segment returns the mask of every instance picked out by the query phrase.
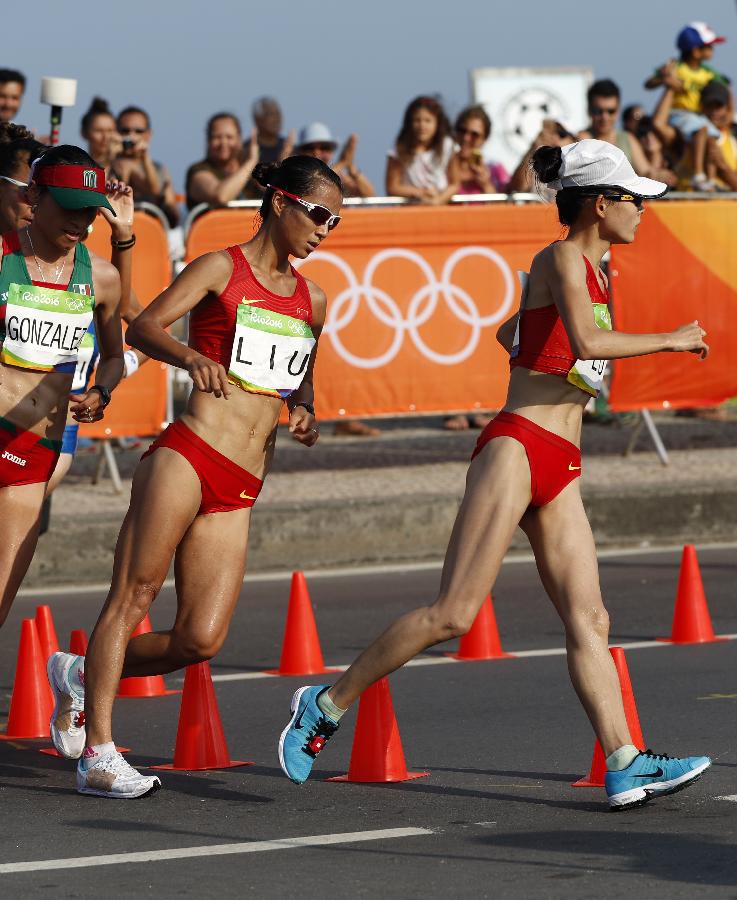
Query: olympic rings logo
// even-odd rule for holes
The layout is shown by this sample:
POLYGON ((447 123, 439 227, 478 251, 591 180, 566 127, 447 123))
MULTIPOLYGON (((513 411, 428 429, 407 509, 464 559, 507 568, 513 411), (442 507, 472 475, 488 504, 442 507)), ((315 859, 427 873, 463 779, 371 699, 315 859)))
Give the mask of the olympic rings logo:
POLYGON ((337 254, 317 250, 306 260, 295 261, 295 266, 314 261, 334 265, 345 277, 347 286, 331 300, 323 333, 328 335, 335 350, 346 362, 358 368, 373 369, 387 365, 398 355, 407 335, 422 356, 439 365, 456 365, 468 359, 477 348, 483 329, 502 321, 511 308, 515 292, 515 282, 509 265, 498 252, 483 246, 461 247, 451 253, 445 263, 439 280, 425 258, 417 252, 402 248, 389 248, 376 253, 367 264, 361 282, 357 279, 352 267, 337 254), (504 285, 504 295, 495 312, 482 317, 474 299, 467 291, 453 282, 454 271, 459 262, 475 255, 488 260, 500 270, 504 285), (345 346, 341 334, 354 319, 364 298, 370 312, 382 325, 394 331, 388 350, 371 358, 356 355, 345 346), (374 283, 374 276, 381 265, 392 259, 406 260, 419 268, 427 282, 410 299, 406 318, 393 297, 374 283), (441 299, 457 319, 471 329, 465 347, 455 352, 445 352, 429 347, 418 330, 428 322, 436 311, 441 299))

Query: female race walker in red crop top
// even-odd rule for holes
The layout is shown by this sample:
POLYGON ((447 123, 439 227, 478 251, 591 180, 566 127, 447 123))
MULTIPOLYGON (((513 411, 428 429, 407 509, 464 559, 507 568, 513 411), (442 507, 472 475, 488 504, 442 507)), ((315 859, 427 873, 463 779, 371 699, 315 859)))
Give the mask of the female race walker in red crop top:
POLYGON ((290 256, 305 260, 339 222, 342 193, 341 182, 328 166, 314 158, 296 156, 274 165, 257 167, 254 174, 267 187, 260 213, 262 220, 256 235, 248 242, 197 258, 134 322, 126 335, 129 343, 154 358, 189 371, 194 385, 186 411, 153 443, 135 471, 130 507, 118 539, 112 586, 92 636, 84 668, 86 733, 57 733, 56 747, 74 746, 72 755, 83 756, 78 769, 79 791, 123 798, 140 796, 160 788, 160 779, 135 772, 111 745, 111 710, 120 676, 162 674, 211 658, 223 644, 242 586, 251 509, 259 493, 273 454, 278 420, 286 400, 292 439, 310 448, 319 439, 314 409, 313 372, 317 343, 326 315, 326 296, 318 286, 301 276, 290 264, 290 256), (129 638, 156 596, 176 555, 177 614, 173 626, 166 631, 129 638), (189 312, 191 341, 187 347, 170 336, 166 328, 189 312))
MULTIPOLYGON (((612 808, 625 808, 686 785, 709 764, 707 757, 654 764, 634 748, 623 710, 619 682, 607 644, 608 624, 599 586, 595 548, 579 491, 581 418, 583 407, 600 383, 604 360, 671 350, 705 355, 704 331, 694 322, 670 334, 627 334, 610 331, 607 291, 597 265, 611 245, 633 242, 642 212, 642 197, 662 194, 666 186, 637 176, 618 147, 598 141, 585 141, 562 148, 541 147, 534 156, 534 168, 543 181, 554 183, 561 222, 570 227, 566 238, 542 250, 534 259, 524 292, 519 327, 515 317, 500 328, 498 339, 513 356, 506 406, 482 435, 468 473, 466 490, 447 550, 438 599, 433 606, 420 608, 398 620, 314 703, 330 721, 305 750, 293 723, 288 724, 280 739, 281 766, 294 781, 305 781, 315 754, 333 732, 340 715, 369 686, 427 648, 468 631, 492 586, 517 525, 528 534, 544 586, 565 625, 571 678, 608 760, 607 793, 612 808), (630 765, 645 773, 678 769, 678 775, 652 784, 642 775, 627 780, 630 765)), ((304 689, 294 707, 294 717, 310 723, 310 689, 304 689)), ((438 733, 447 733, 448 723, 438 723, 438 733)))

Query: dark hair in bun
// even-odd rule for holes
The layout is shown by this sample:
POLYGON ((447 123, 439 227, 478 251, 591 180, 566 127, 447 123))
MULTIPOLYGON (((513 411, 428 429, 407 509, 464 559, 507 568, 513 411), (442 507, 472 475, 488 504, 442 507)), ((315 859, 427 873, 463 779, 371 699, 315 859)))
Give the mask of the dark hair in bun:
POLYGON ((253 179, 266 189, 260 210, 261 218, 265 221, 270 211, 273 192, 267 185, 284 190, 301 197, 311 192, 320 180, 330 181, 343 195, 343 186, 340 178, 331 168, 322 161, 312 156, 302 155, 289 156, 282 161, 269 164, 256 164, 252 174, 253 179))
POLYGON ((100 115, 107 115, 114 119, 114 116, 107 101, 99 97, 94 97, 92 100, 88 109, 81 119, 81 132, 84 137, 87 137, 87 133, 96 117, 100 115))
MULTIPOLYGON (((562 160, 562 151, 560 147, 542 146, 534 152, 531 162, 531 167, 535 173, 539 183, 548 184, 559 177, 562 160)), ((573 226, 581 211, 591 197, 591 192, 579 191, 574 188, 567 188, 557 191, 555 199, 560 223, 565 226, 573 226)))
POLYGON ((555 147, 546 145, 538 148, 532 156, 531 166, 537 177, 540 182, 546 184, 554 180, 558 177, 562 161, 562 151, 560 147, 555 147))

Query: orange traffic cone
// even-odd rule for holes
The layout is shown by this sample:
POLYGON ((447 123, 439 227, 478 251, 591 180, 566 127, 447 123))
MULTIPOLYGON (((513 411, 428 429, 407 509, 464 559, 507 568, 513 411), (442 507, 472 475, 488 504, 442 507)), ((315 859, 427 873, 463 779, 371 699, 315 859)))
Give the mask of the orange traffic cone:
POLYGON ((50 607, 47 605, 41 605, 36 608, 35 624, 38 632, 42 655, 45 661, 54 653, 60 649, 50 607))
POLYGON ((688 543, 683 549, 671 634, 670 638, 658 638, 659 641, 682 644, 687 643, 700 643, 727 640, 724 638, 715 636, 705 594, 695 547, 688 543))
MULTIPOLYGON (((639 750, 645 750, 645 745, 623 647, 611 647, 610 651, 616 667, 620 684, 625 715, 632 742, 639 750)), ((589 774, 575 782, 572 786, 577 787, 603 787, 606 771, 606 760, 601 746, 597 738, 595 745, 589 774)))
POLYGON ((329 673, 339 670, 325 667, 312 606, 304 574, 298 571, 292 574, 291 588, 279 669, 267 670, 269 674, 288 676, 297 675, 302 676, 329 673))
POLYGON ((377 681, 361 695, 348 774, 327 779, 333 781, 372 783, 401 782, 427 776, 430 772, 408 772, 387 678, 377 681))
MULTIPOLYGON (((117 697, 127 697, 144 698, 165 696, 180 693, 180 691, 167 689, 162 675, 153 675, 149 676, 142 676, 121 678, 118 689, 117 697)), ((148 614, 147 614, 132 633, 131 638, 151 632, 152 628, 148 614)))
POLYGON ((210 670, 209 663, 207 661, 186 667, 186 672, 173 763, 150 767, 156 769, 195 771, 226 768, 254 764, 230 759, 221 721, 210 670))
POLYGON ((460 660, 482 660, 514 658, 514 654, 503 652, 493 606, 491 593, 486 598, 468 632, 461 637, 457 653, 445 653, 446 656, 460 660))
POLYGON ((88 640, 85 630, 80 629, 71 630, 69 644, 69 653, 81 656, 85 656, 87 652, 88 640))
POLYGON ((15 677, 7 725, 4 734, 0 735, 0 739, 4 740, 48 737, 50 720, 53 709, 53 696, 47 680, 46 667, 46 660, 43 655, 34 619, 24 619, 22 623, 15 677))

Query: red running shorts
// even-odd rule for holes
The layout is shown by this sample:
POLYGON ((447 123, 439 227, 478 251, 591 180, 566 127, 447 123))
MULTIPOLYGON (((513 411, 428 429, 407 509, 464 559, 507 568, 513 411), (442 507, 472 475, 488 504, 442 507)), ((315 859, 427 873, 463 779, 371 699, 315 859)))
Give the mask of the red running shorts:
POLYGON ((0 488, 15 485, 23 485, 47 482, 53 472, 61 450, 61 442, 47 439, 19 428, 7 419, 0 417, 0 488))
POLYGON ((253 506, 261 489, 263 482, 213 448, 178 419, 169 426, 152 444, 141 458, 145 459, 160 448, 168 448, 177 452, 189 462, 200 480, 202 497, 198 515, 230 511, 253 506))
POLYGON ((478 439, 472 458, 476 457, 487 444, 496 437, 505 436, 513 438, 523 445, 527 455, 531 478, 531 506, 542 507, 549 503, 574 479, 581 476, 581 450, 572 443, 526 419, 513 413, 501 412, 484 428, 478 439))

